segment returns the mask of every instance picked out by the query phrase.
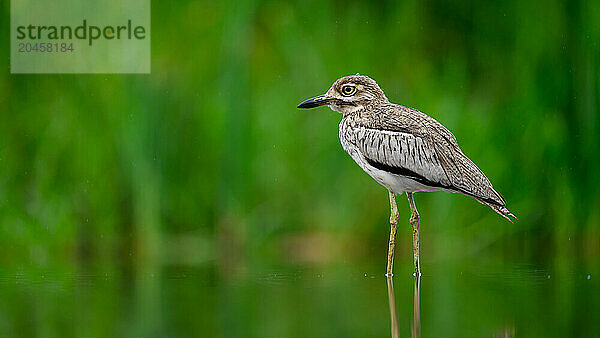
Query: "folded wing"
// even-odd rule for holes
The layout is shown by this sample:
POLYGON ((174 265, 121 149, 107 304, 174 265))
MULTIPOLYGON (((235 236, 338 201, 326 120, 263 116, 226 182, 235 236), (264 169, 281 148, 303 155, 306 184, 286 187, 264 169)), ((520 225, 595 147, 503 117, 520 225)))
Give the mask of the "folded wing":
POLYGON ((501 195, 494 190, 489 180, 483 173, 460 149, 453 134, 438 122, 432 118, 416 110, 407 107, 396 105, 390 105, 369 114, 376 114, 376 119, 371 116, 365 116, 353 126, 353 141, 359 148, 370 164, 381 169, 411 177, 423 184, 462 193, 473 197, 486 204, 504 206, 505 202, 501 195))

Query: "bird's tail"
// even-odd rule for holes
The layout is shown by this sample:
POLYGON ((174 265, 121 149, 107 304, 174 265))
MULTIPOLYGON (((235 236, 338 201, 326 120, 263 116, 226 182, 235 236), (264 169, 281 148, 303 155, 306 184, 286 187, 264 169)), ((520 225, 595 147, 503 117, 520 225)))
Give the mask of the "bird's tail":
POLYGON ((491 203, 487 201, 477 198, 476 198, 479 202, 488 206, 493 210, 503 217, 505 218, 513 224, 513 220, 509 217, 513 217, 516 221, 517 220, 519 219, 513 214, 504 206, 496 204, 491 203))

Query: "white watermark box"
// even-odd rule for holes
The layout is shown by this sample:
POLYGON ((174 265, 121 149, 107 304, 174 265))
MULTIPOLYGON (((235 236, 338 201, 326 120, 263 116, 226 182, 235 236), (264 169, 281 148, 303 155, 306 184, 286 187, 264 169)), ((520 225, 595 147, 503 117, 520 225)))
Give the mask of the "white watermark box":
POLYGON ((150 0, 91 1, 87 0, 11 0, 11 73, 150 73, 151 68, 150 55, 150 0))

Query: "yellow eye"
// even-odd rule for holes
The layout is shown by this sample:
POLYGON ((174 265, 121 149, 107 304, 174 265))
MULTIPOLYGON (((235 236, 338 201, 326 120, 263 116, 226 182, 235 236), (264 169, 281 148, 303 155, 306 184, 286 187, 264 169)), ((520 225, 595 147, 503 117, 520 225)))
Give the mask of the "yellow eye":
POLYGON ((346 96, 350 96, 354 94, 356 91, 356 87, 352 85, 345 85, 341 87, 341 91, 342 95, 346 96))

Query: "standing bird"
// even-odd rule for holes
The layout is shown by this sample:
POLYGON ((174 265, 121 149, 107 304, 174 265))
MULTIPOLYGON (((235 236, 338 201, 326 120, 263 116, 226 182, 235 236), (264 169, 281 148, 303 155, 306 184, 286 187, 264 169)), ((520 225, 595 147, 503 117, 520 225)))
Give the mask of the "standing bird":
POLYGON ((395 197, 396 194, 406 193, 411 212, 410 222, 413 229, 413 252, 415 277, 420 275, 419 252, 419 215, 413 197, 414 192, 440 190, 467 195, 486 205, 505 218, 512 222, 511 217, 516 218, 506 207, 506 203, 502 196, 494 190, 489 180, 481 170, 461 151, 453 134, 436 120, 415 109, 391 103, 376 82, 369 77, 356 74, 338 79, 325 94, 301 102, 298 108, 310 108, 327 105, 333 110, 342 114, 342 119, 339 125, 339 137, 343 148, 363 170, 379 183, 388 189, 391 212, 390 221, 391 226, 388 249, 387 276, 392 276, 395 237, 399 219, 395 197))

